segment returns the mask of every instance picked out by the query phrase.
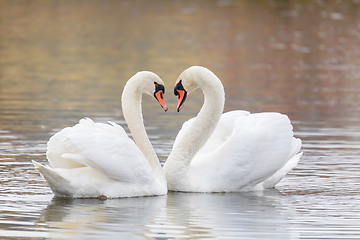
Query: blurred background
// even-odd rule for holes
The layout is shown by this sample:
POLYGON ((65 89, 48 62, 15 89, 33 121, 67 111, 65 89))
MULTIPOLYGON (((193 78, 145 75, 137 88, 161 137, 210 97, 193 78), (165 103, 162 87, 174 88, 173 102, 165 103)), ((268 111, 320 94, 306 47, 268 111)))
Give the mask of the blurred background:
MULTIPOLYGON (((166 89, 165 99, 170 110, 165 114, 153 97, 143 96, 144 121, 150 138, 162 163, 166 160, 176 135, 184 121, 196 115, 203 101, 201 91, 190 95, 180 113, 176 113, 176 98, 173 94, 173 87, 178 75, 189 66, 200 65, 209 68, 222 80, 226 94, 225 111, 240 109, 252 112, 273 111, 287 114, 293 122, 295 135, 303 140, 303 157, 298 166, 279 185, 278 189, 283 194, 306 195, 310 193, 323 195, 338 196, 359 195, 360 181, 360 0, 209 0, 184 1, 176 0, 133 0, 129 1, 101 0, 0 0, 0 169, 1 175, 0 200, 16 207, 7 201, 15 196, 41 194, 51 198, 51 191, 31 165, 31 158, 46 164, 46 142, 56 132, 65 127, 75 125, 82 117, 89 117, 99 122, 114 121, 127 128, 122 116, 120 98, 124 86, 127 80, 138 71, 147 70, 155 72, 164 80, 166 89)), ((347 198, 349 215, 357 203, 347 198)))
MULTIPOLYGON (((121 121, 120 97, 124 83, 138 71, 147 70, 157 73, 165 82, 167 89, 166 97, 170 110, 166 115, 152 109, 144 110, 145 122, 158 121, 162 124, 179 120, 178 124, 190 116, 178 115, 173 119, 176 98, 172 94, 172 89, 177 76, 190 65, 200 65, 211 69, 223 82, 226 93, 226 103, 225 110, 242 109, 253 112, 266 111, 276 111, 288 114, 295 124, 300 121, 345 127, 349 124, 357 124, 359 118, 360 60, 360 10, 358 1, 321 1, 260 0, 176 1, 99 1, 95 0, 61 1, 37 0, 33 1, 15 0, 0 0, 0 130, 25 137, 31 134, 31 140, 45 141, 59 128, 75 124, 81 118, 86 116, 94 118, 102 116, 121 121)), ((199 100, 198 104, 188 104, 187 108, 194 107, 193 114, 200 108, 202 96, 189 98, 199 100)), ((174 135, 174 125, 163 126, 174 135)), ((145 104, 156 105, 154 101, 147 97, 145 104)))

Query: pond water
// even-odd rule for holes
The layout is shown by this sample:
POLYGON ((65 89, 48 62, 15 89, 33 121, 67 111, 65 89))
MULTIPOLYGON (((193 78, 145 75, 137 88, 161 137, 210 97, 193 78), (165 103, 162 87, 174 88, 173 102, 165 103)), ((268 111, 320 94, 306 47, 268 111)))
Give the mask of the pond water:
POLYGON ((360 2, 355 1, 233 1, 227 0, 203 1, 59 1, 3 1, 0 6, 0 238, 69 239, 98 239, 102 237, 121 239, 200 239, 204 238, 233 239, 360 239, 360 2), (84 116, 100 122, 115 121, 127 129, 120 107, 120 95, 127 80, 139 70, 149 70, 155 72, 164 80, 167 90, 165 97, 170 110, 165 114, 152 97, 143 96, 143 113, 148 134, 163 164, 166 160, 178 131, 185 120, 195 115, 200 108, 203 100, 200 92, 191 94, 180 113, 175 113, 176 99, 171 92, 177 76, 190 65, 203 65, 212 70, 223 82, 226 93, 226 111, 240 109, 256 112, 271 111, 286 113, 293 122, 295 135, 303 140, 302 150, 304 154, 298 166, 283 179, 274 189, 262 192, 215 194, 170 193, 166 196, 108 200, 88 199, 57 199, 31 163, 31 159, 46 164, 46 143, 51 136, 62 128, 76 124, 84 116))

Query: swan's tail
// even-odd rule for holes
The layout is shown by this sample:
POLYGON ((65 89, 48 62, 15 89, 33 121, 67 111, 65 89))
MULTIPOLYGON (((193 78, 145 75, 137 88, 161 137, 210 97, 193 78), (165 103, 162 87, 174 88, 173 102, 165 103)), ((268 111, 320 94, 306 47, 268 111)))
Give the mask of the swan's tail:
POLYGON ((275 187, 275 185, 289 173, 292 169, 296 167, 303 153, 301 152, 292 157, 285 165, 272 176, 264 181, 258 184, 259 186, 260 184, 262 189, 267 189, 275 187))
POLYGON ((302 143, 301 139, 295 138, 294 137, 291 146, 291 148, 288 159, 289 159, 283 167, 281 168, 274 174, 270 177, 264 181, 258 184, 262 189, 266 189, 275 187, 276 184, 287 175, 290 171, 296 167, 303 153, 299 153, 302 143))
POLYGON ((32 162, 37 170, 38 170, 43 177, 46 181, 55 195, 58 196, 68 196, 69 194, 69 190, 72 188, 70 182, 64 178, 53 169, 51 167, 45 166, 33 160, 32 161, 32 162))

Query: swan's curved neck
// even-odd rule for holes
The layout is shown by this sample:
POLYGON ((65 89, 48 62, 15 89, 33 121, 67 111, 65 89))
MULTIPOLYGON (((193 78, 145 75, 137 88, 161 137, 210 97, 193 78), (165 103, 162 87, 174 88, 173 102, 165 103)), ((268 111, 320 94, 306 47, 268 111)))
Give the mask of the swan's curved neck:
POLYGON ((128 81, 124 88, 122 96, 122 109, 124 118, 126 122, 136 144, 144 155, 153 171, 156 176, 163 176, 163 171, 161 165, 150 141, 147 135, 144 124, 141 106, 143 92, 139 89, 138 85, 140 85, 135 81, 128 81))
POLYGON ((165 170, 166 174, 176 174, 175 171, 177 171, 177 174, 181 174, 181 169, 186 171, 192 160, 195 155, 206 142, 213 132, 216 127, 223 112, 225 97, 223 86, 218 78, 213 74, 206 77, 196 79, 198 87, 203 91, 204 97, 204 103, 201 109, 193 123, 187 130, 187 131, 174 147, 167 160, 164 167, 169 168, 165 170), (168 171, 170 167, 173 171, 168 171))

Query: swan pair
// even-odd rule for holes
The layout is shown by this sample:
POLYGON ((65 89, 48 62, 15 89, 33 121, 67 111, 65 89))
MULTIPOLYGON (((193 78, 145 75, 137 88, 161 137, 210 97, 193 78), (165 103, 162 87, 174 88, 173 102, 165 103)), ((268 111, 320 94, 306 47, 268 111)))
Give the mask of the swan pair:
POLYGON ((223 114, 225 98, 224 90, 220 80, 209 70, 203 67, 194 66, 185 70, 178 78, 174 90, 178 98, 177 112, 181 109, 187 97, 193 90, 200 88, 204 94, 204 104, 197 116, 185 122, 177 136, 172 150, 163 168, 146 134, 141 111, 142 94, 146 93, 155 97, 166 112, 167 108, 164 98, 165 89, 163 81, 156 74, 146 71, 138 73, 129 79, 123 90, 122 99, 123 114, 135 142, 130 139, 122 127, 112 122, 108 124, 96 123, 89 119, 83 119, 75 126, 66 128, 55 134, 48 142, 47 155, 50 166, 45 166, 33 161, 36 168, 45 179, 56 196, 80 198, 105 196, 110 198, 160 195, 166 194, 167 190, 193 192, 233 192, 251 190, 260 190, 273 187, 291 170, 297 165, 302 153, 298 153, 301 146, 301 140, 293 137, 292 126, 287 116, 277 113, 265 113, 251 114, 245 111, 232 111, 223 114))

